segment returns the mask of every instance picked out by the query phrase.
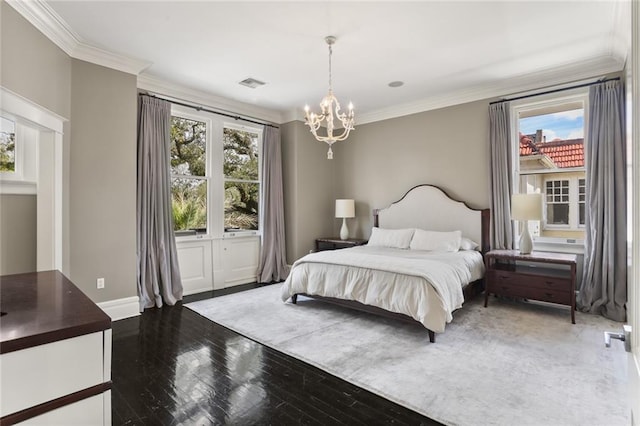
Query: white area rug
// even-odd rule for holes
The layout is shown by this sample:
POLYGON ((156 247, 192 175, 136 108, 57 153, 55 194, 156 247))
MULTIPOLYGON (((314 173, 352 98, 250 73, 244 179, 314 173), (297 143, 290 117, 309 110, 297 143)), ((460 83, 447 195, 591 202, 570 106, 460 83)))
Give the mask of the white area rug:
POLYGON ((611 348, 605 349, 603 342, 603 330, 618 331, 622 325, 596 316, 577 313, 575 325, 571 325, 569 311, 559 308, 506 301, 492 297, 486 310, 482 305, 482 297, 478 297, 456 312, 445 333, 437 335, 435 344, 429 344, 426 330, 420 326, 371 315, 300 297, 297 305, 281 302, 279 284, 192 303, 185 305, 207 318, 261 343, 309 363, 337 376, 443 423, 462 425, 628 425, 630 421, 627 397, 626 354, 620 342, 614 341, 611 348))

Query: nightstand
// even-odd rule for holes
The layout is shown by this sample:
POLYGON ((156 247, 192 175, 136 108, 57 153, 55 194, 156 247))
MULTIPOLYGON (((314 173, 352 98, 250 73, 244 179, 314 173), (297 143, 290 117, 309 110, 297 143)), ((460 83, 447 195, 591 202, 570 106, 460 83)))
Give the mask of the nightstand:
POLYGON ((493 250, 485 254, 486 276, 485 307, 487 307, 489 293, 554 303, 571 306, 571 321, 575 325, 575 298, 577 255, 573 254, 545 252, 534 252, 524 255, 515 250, 493 250), (564 268, 558 268, 557 265, 564 265, 564 268))
POLYGON ((369 241, 364 239, 357 239, 351 238, 346 240, 342 240, 339 238, 317 238, 316 241, 316 251, 332 250, 353 247, 361 245, 364 245, 369 241))

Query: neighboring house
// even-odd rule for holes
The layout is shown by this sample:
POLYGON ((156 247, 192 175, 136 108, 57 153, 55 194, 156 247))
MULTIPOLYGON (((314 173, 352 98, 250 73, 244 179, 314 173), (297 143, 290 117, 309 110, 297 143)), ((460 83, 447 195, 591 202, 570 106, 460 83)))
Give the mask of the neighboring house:
POLYGON ((584 139, 557 139, 547 142, 542 136, 542 130, 538 130, 535 135, 520 135, 519 155, 520 173, 530 171, 532 174, 523 174, 520 179, 520 191, 537 192, 544 194, 543 201, 543 220, 541 226, 536 223, 532 224, 534 235, 545 237, 573 239, 584 239, 585 209, 585 182, 584 139))

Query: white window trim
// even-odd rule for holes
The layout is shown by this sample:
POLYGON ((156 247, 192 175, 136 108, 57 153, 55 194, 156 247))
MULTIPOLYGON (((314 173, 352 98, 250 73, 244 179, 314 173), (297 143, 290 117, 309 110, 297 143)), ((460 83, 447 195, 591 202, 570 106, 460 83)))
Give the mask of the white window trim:
POLYGON ((558 177, 551 179, 543 179, 543 186, 544 190, 543 197, 543 218, 544 216, 543 230, 556 230, 579 231, 583 230, 585 227, 579 224, 578 180, 582 178, 574 177, 569 177, 563 178, 558 177), (551 224, 547 222, 547 216, 546 183, 552 181, 558 181, 561 180, 569 181, 569 224, 551 224))
POLYGON ((262 215, 259 210, 259 217, 258 230, 242 230, 224 231, 224 184, 227 182, 236 182, 257 183, 259 188, 259 205, 262 206, 263 187, 261 179, 262 173, 263 137, 263 127, 255 125, 245 125, 232 122, 223 122, 223 132, 225 128, 254 133, 258 134, 258 180, 250 180, 228 179, 224 174, 224 148, 222 143, 220 144, 222 152, 221 155, 222 160, 220 169, 222 177, 222 193, 223 197, 222 201, 223 211, 222 210, 223 223, 222 228, 224 232, 224 238, 235 238, 253 235, 261 235, 262 229, 261 217, 262 215))
POLYGON ((172 104, 171 111, 171 117, 175 116, 195 121, 204 122, 206 127, 205 170, 205 176, 177 175, 171 174, 171 178, 183 178, 205 180, 207 185, 207 232, 202 234, 190 235, 176 235, 176 238, 181 240, 210 238, 212 231, 212 217, 211 213, 212 201, 212 192, 213 180, 211 162, 211 154, 213 121, 208 115, 196 112, 194 113, 192 109, 172 104))
MULTIPOLYGON (((565 91, 516 100, 510 102, 510 130, 513 143, 511 145, 513 162, 512 173, 512 182, 519 182, 520 171, 519 166, 519 143, 514 142, 519 141, 519 130, 518 121, 520 113, 528 111, 550 107, 566 103, 577 102, 582 102, 584 109, 583 123, 584 127, 584 140, 586 141, 588 137, 588 125, 589 121, 588 106, 589 95, 588 94, 588 88, 579 88, 565 91)), ((576 239, 545 237, 534 237, 534 249, 539 250, 552 250, 561 252, 584 253, 584 239, 576 239)), ((517 235, 517 225, 514 220, 513 227, 513 235, 517 235)), ((528 171, 523 174, 537 174, 542 173, 535 171, 528 171)), ((519 193, 519 187, 514 184, 514 193, 519 193)), ((583 168, 573 168, 566 171, 576 171, 583 168)), ((585 153, 585 163, 586 161, 586 151, 585 153)), ((518 244, 517 237, 515 243, 518 244)))
MULTIPOLYGON (((175 236, 178 241, 206 240, 217 239, 238 238, 261 235, 262 223, 258 224, 259 230, 224 231, 224 187, 225 183, 224 166, 223 132, 225 128, 247 131, 258 134, 258 153, 260 159, 262 155, 263 137, 263 126, 258 125, 242 124, 227 121, 227 117, 204 111, 195 111, 190 108, 172 104, 171 115, 181 117, 206 123, 206 162, 207 194, 207 234, 175 236)), ((259 162, 258 180, 254 182, 259 184, 259 193, 260 205, 263 193, 261 178, 262 174, 262 161, 259 162)), ((185 176, 189 178, 194 176, 185 176)))
POLYGON ((38 175, 37 168, 39 129, 31 125, 27 125, 20 120, 14 118, 3 114, 4 117, 15 122, 15 149, 14 153, 15 169, 13 172, 0 172, 0 193, 5 194, 29 194, 33 195, 37 193, 37 187, 38 175))

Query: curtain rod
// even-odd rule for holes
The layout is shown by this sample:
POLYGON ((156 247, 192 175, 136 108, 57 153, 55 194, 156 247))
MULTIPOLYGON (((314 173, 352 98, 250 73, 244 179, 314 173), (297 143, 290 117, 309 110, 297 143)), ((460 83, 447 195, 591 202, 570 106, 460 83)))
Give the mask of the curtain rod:
POLYGON ((616 81, 620 80, 620 77, 613 77, 615 78, 603 79, 592 82, 581 84, 563 88, 555 89, 533 94, 519 96, 513 98, 490 102, 489 105, 511 101, 529 98, 530 97, 538 96, 560 92, 579 88, 591 86, 596 84, 603 83, 610 81, 616 81))
POLYGON ((273 124, 267 122, 254 120, 253 118, 247 118, 242 116, 214 110, 206 108, 201 106, 179 101, 151 93, 145 92, 141 94, 143 94, 152 97, 165 100, 173 104, 182 106, 194 109, 198 111, 203 111, 227 117, 252 123, 266 126, 271 127, 278 129, 280 127, 273 124))

